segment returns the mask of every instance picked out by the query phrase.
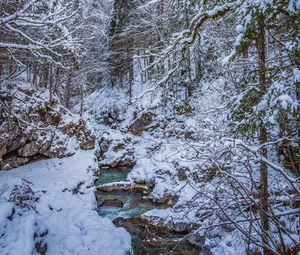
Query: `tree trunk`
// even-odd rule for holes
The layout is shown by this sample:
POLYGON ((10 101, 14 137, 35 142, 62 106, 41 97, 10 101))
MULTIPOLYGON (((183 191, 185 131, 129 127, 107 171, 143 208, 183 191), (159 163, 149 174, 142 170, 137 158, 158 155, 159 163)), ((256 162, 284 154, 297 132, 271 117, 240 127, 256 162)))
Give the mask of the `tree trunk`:
POLYGON ((56 69, 55 82, 55 84, 53 90, 53 92, 58 94, 57 88, 60 82, 60 72, 61 74, 60 69, 58 66, 56 69))
POLYGON ((52 62, 49 67, 49 99, 50 105, 52 104, 53 96, 53 67, 52 62))
POLYGON ((199 36, 198 38, 198 42, 194 47, 195 63, 195 78, 198 83, 201 80, 202 76, 202 66, 201 59, 200 48, 200 44, 201 40, 199 36))
POLYGON ((40 81, 40 86, 46 88, 48 88, 49 78, 49 64, 44 64, 42 67, 42 79, 40 81))
MULTIPOLYGON (((192 92, 191 77, 191 58, 190 47, 188 47, 186 48, 185 57, 185 62, 187 74, 186 92, 186 102, 192 96, 192 92)), ((189 27, 189 22, 190 24, 189 17, 189 6, 186 2, 185 7, 185 15, 186 29, 190 28, 189 27)))
MULTIPOLYGON (((269 228, 268 211, 268 167, 265 162, 261 162, 260 171, 260 201, 261 235, 262 241, 264 245, 263 252, 264 255, 271 254, 268 248, 269 244, 268 235, 269 228)), ((259 68, 259 83, 261 90, 265 91, 267 89, 266 78, 266 50, 265 27, 265 22, 263 14, 260 13, 258 16, 258 35, 256 43, 257 50, 258 54, 259 68)), ((266 143, 268 139, 267 130, 264 123, 261 121, 260 125, 259 134, 259 139, 261 144, 266 143)), ((260 151, 260 155, 266 159, 268 152, 266 147, 262 147, 260 151)))
POLYGON ((71 91, 72 75, 72 70, 71 72, 70 70, 69 75, 66 88, 66 92, 65 103, 67 108, 69 108, 70 104, 71 91))
POLYGON ((82 119, 83 115, 84 101, 84 92, 83 83, 81 80, 80 85, 80 100, 81 98, 80 103, 80 116, 82 119))
POLYGON ((129 62, 129 102, 131 105, 132 95, 132 89, 134 78, 134 68, 133 59, 129 56, 128 60, 129 62))
POLYGON ((38 83, 38 76, 40 67, 35 64, 33 64, 33 74, 32 81, 34 85, 37 85, 38 83))
POLYGON ((3 75, 3 66, 4 65, 0 64, 0 83, 3 75))

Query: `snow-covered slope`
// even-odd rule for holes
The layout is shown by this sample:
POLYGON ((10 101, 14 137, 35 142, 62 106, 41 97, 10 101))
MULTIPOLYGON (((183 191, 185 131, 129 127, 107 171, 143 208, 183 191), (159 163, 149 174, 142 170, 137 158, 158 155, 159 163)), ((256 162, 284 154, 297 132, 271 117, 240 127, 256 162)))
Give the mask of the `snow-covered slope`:
MULTIPOLYGON (((228 100, 218 88, 224 86, 224 79, 218 79, 202 84, 200 89, 194 92, 194 97, 188 102, 191 110, 181 107, 182 112, 177 113, 173 106, 169 107, 162 104, 150 107, 147 99, 128 104, 123 96, 115 97, 116 88, 108 88, 96 93, 92 100, 87 100, 86 107, 90 114, 96 116, 94 123, 97 127, 98 135, 102 138, 98 141, 100 149, 99 157, 100 165, 112 165, 124 161, 124 155, 130 155, 134 166, 131 172, 127 176, 127 181, 138 183, 151 183, 154 187, 149 197, 154 201, 170 204, 171 208, 148 211, 140 217, 156 224, 162 224, 173 229, 186 230, 198 236, 205 237, 204 247, 211 251, 215 255, 235 255, 244 254, 247 243, 245 236, 249 235, 256 239, 259 234, 260 222, 256 221, 255 230, 251 229, 254 224, 250 219, 254 215, 259 217, 256 210, 251 210, 253 201, 259 206, 260 161, 259 152, 259 146, 256 141, 243 142, 238 139, 233 139, 228 120, 228 100), (154 116, 151 124, 144 127, 143 131, 138 135, 133 134, 131 127, 134 122, 147 112, 154 116), (108 121, 102 121, 113 115, 108 112, 114 112, 116 116, 108 121), (242 234, 242 229, 248 229, 250 233, 242 234), (242 205, 243 213, 239 212, 242 205), (104 114, 101 109, 107 109, 104 114)), ((268 188, 270 201, 274 202, 272 210, 280 219, 286 227, 288 234, 283 236, 286 247, 293 247, 293 241, 298 240, 298 224, 294 215, 299 211, 291 208, 288 201, 299 200, 295 194, 299 194, 298 177, 287 171, 283 171, 277 158, 272 156, 271 148, 268 173, 269 179, 268 188)), ((270 228, 275 242, 280 242, 275 223, 270 228)), ((250 248, 254 250, 260 250, 256 247, 250 248)))
POLYGON ((0 172, 0 254, 8 254, 21 255, 38 254, 37 250, 41 253, 47 249, 47 255, 70 255, 76 254, 86 255, 90 254, 105 255, 123 255, 131 251, 131 237, 124 229, 115 227, 112 222, 99 216, 95 209, 94 189, 92 184, 95 161, 93 151, 78 151, 73 157, 62 159, 53 159, 40 161, 5 172, 0 172))

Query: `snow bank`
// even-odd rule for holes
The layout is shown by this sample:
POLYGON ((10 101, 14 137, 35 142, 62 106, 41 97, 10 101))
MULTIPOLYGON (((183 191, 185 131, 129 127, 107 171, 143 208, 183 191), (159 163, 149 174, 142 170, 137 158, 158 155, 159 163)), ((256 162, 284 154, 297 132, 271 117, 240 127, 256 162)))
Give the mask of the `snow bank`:
MULTIPOLYGON (((95 210, 94 188, 92 184, 93 180, 92 176, 95 164, 93 151, 78 151, 73 157, 62 159, 53 159, 40 161, 5 172, 0 172, 0 254, 11 254, 18 255, 37 254, 36 247, 43 247, 47 244, 47 254, 53 255, 62 254, 66 255, 71 254, 123 255, 131 252, 131 238, 124 228, 116 228, 111 221, 101 218, 95 210), (31 206, 21 206, 23 202, 17 203, 16 198, 12 198, 11 192, 17 184, 21 186, 27 185, 27 189, 32 190, 32 195, 24 194, 23 199, 31 202, 31 206)), ((23 197, 19 194, 17 198, 23 197)))

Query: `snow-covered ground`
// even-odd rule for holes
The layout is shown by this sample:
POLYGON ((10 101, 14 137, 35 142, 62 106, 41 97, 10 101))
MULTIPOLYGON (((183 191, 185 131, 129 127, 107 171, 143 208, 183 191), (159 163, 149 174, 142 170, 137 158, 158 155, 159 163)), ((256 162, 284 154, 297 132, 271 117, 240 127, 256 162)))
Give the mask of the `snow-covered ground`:
POLYGON ((26 255, 37 254, 36 247, 42 249, 47 243, 47 254, 52 255, 87 255, 91 254, 104 255, 123 255, 131 251, 131 238, 124 228, 116 228, 111 221, 100 217, 95 209, 96 205, 94 194, 93 175, 95 168, 94 151, 78 151, 73 157, 61 159, 52 159, 40 161, 5 172, 0 172, 0 254, 26 255))

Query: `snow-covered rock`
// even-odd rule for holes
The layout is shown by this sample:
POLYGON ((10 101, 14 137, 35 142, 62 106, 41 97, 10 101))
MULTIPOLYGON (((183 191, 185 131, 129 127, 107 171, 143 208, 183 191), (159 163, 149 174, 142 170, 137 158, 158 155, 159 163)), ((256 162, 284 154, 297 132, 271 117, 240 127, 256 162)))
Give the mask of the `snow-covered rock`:
POLYGON ((129 129, 132 133, 136 135, 140 135, 153 121, 154 114, 153 113, 149 111, 149 112, 142 113, 142 114, 133 120, 129 127, 129 129))
POLYGON ((99 148, 96 153, 99 161, 99 167, 103 169, 106 168, 110 168, 131 169, 135 165, 134 152, 132 141, 130 138, 126 137, 122 139, 113 139, 109 136, 102 136, 99 141, 99 148))
POLYGON ((49 91, 45 89, 32 89, 21 84, 5 84, 1 86, 0 95, 0 169, 9 169, 27 163, 34 159, 43 157, 63 157, 73 155, 76 148, 87 149, 93 149, 95 145, 95 137, 88 125, 86 121, 73 114, 67 109, 60 104, 58 98, 55 97, 50 104, 49 99, 49 91))

